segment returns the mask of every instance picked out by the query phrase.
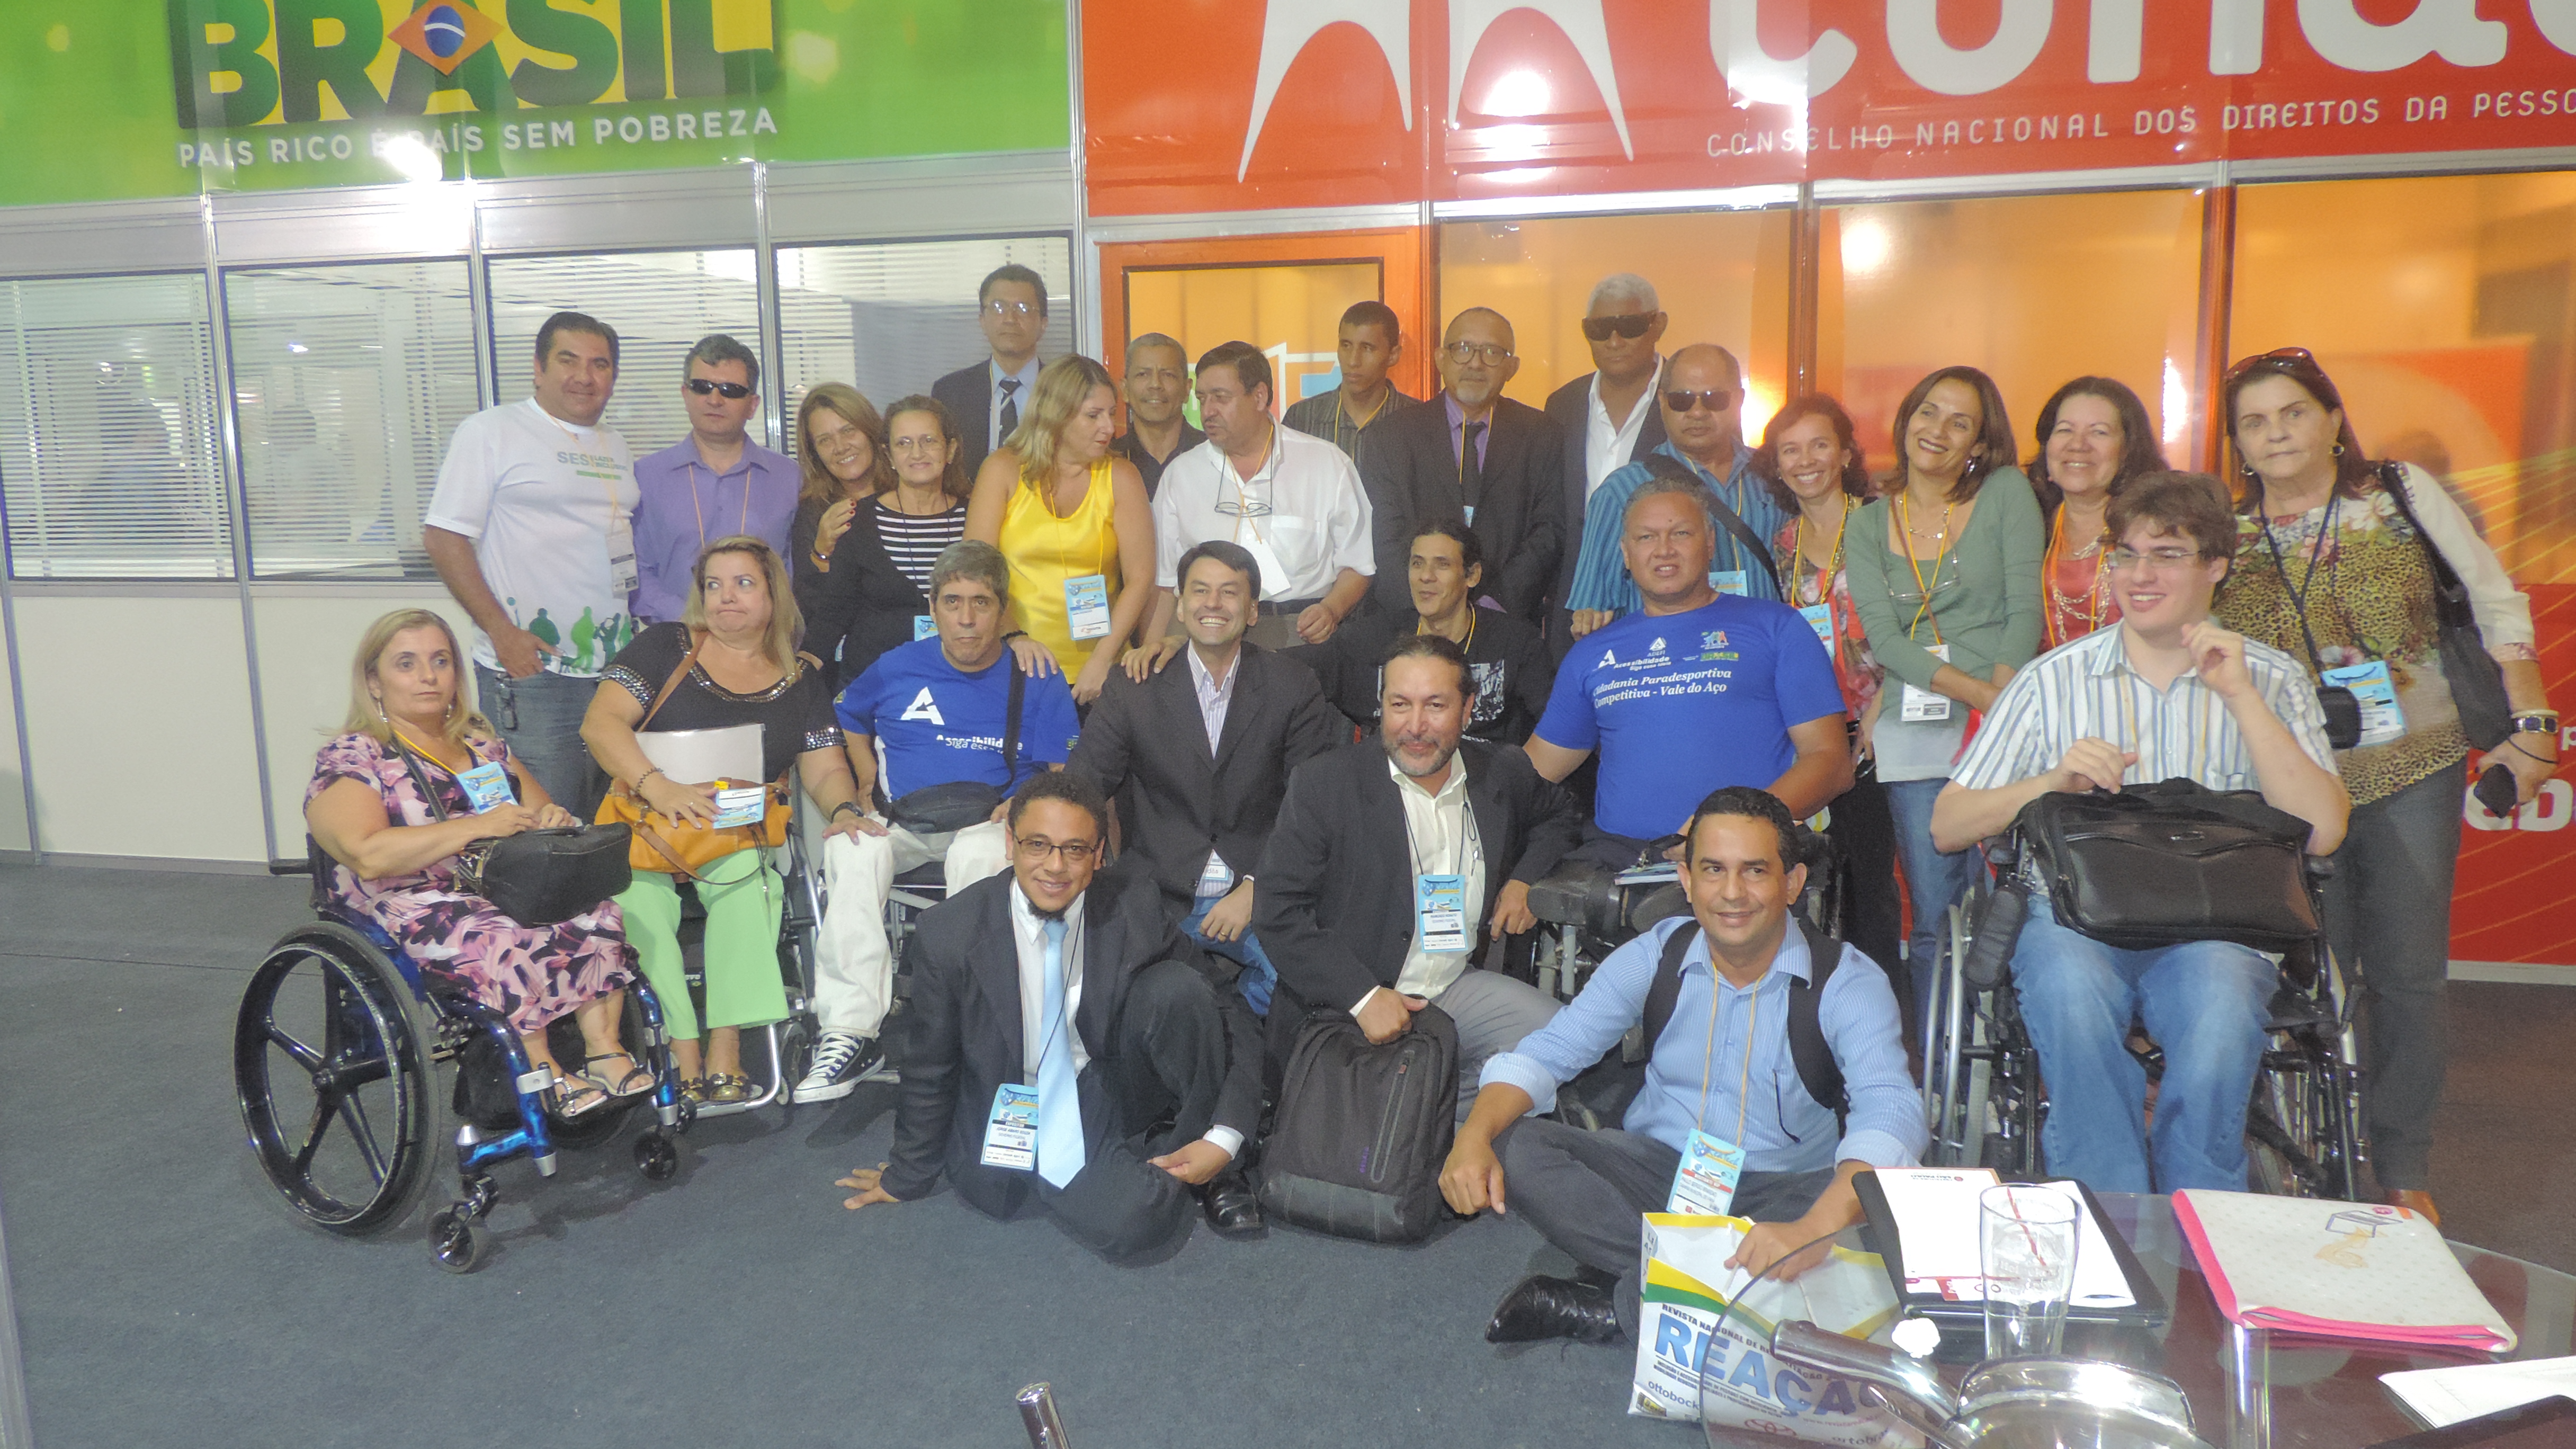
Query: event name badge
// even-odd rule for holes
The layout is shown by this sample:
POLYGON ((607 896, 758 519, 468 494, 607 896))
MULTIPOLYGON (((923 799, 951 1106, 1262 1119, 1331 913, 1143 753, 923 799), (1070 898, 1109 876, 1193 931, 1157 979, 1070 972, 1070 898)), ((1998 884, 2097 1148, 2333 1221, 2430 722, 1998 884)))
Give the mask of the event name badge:
MULTIPOLYGON (((1921 689, 1909 684, 1903 684, 1900 719, 1906 722, 1934 722, 1950 719, 1953 701, 1947 697, 1926 689, 1921 689)), ((1946 663, 1949 659, 1949 647, 1945 643, 1929 646, 1928 651, 1935 659, 1946 663)))
POLYGON ((1223 860, 1217 852, 1211 851, 1199 881, 1199 895, 1213 895, 1230 890, 1235 880, 1235 873, 1223 860))
POLYGON ((1422 950, 1434 952, 1462 952, 1469 948, 1464 909, 1464 877, 1457 874, 1422 874, 1417 876, 1417 939, 1422 950))
POLYGON ((1700 1130, 1692 1130, 1685 1144, 1665 1209, 1666 1213, 1726 1217, 1743 1170, 1743 1148, 1700 1130))
POLYGON ((2391 673, 2385 660, 2322 670, 2322 682, 2350 690, 2361 708, 2360 746, 2384 745, 2402 737, 2406 730, 2403 713, 2395 695, 2391 673))
POLYGON ((1747 571, 1741 569, 1726 570, 1711 570, 1707 576, 1711 587, 1723 594, 1729 594, 1741 597, 1748 595, 1747 571))
POLYGON ((915 615, 913 621, 912 639, 916 642, 937 636, 938 631, 934 617, 929 615, 915 615))
POLYGON ((1063 585, 1070 636, 1075 641, 1105 638, 1110 630, 1110 610, 1105 575, 1097 573, 1067 578, 1063 585))
POLYGON ((1033 1170, 1035 1163, 1040 1098, 1037 1087, 1005 1082, 997 1088, 983 1144, 981 1161, 984 1166, 1017 1170, 1033 1170))
POLYGON ((1799 606, 1798 612, 1808 623, 1828 652, 1834 649, 1834 625, 1830 602, 1799 606))
POLYGON ((455 776, 466 795, 471 810, 476 814, 487 813, 504 804, 512 803, 514 797, 505 769, 498 763, 484 762, 455 776))
POLYGON ((715 798, 717 814, 713 824, 719 829, 761 824, 765 814, 767 789, 759 785, 725 788, 720 783, 715 798))
POLYGON ((631 593, 641 583, 633 532, 628 518, 621 514, 611 518, 606 547, 610 571, 612 592, 621 596, 631 593))

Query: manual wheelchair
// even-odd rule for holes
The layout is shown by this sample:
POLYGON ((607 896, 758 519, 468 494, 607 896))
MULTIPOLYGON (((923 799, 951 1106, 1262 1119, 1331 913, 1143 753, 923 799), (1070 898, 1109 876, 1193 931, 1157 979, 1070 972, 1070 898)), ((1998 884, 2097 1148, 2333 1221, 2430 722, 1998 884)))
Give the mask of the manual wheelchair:
MULTIPOLYGON (((2009 967, 2028 899, 2019 876, 2023 847, 2009 834, 1984 845, 1994 876, 1949 910, 1936 954, 1933 997, 1922 1012, 1921 1046, 1930 1137, 1927 1165, 1989 1167, 2009 1177, 2036 1177, 2047 1171, 2040 1137, 2048 1106, 2038 1055, 2020 1018, 2009 967)), ((2268 1044, 2257 1073, 2246 1124, 2250 1187, 2259 1193, 2354 1199, 2367 1149, 2361 1134, 2360 1085, 2353 999, 2322 933, 2278 957, 2282 976, 2267 1009, 2268 1044)), ((2154 1084, 2161 1076, 2162 1054, 2134 1030, 2128 1043, 2154 1084)), ((2330 859, 2307 857, 2307 891, 2319 908, 2330 859)))
MULTIPOLYGON (((255 970, 236 1017, 233 1047, 234 1081, 250 1147, 289 1210, 317 1229, 348 1238, 378 1234, 404 1223, 424 1196, 451 1119, 462 1196, 428 1220, 429 1246, 442 1269, 467 1273, 484 1261, 490 1243, 482 1222, 498 1197, 491 1167, 524 1154, 544 1177, 556 1173, 559 1148, 588 1149, 619 1135, 638 1107, 649 1107, 654 1121, 633 1141, 633 1160, 646 1178, 667 1180, 679 1164, 672 1133, 686 1126, 659 1004, 639 971, 627 989, 623 1038, 657 1079, 649 1092, 603 1105, 569 1121, 554 1116, 554 1084, 528 1057, 506 1017, 427 975, 377 924, 329 896, 330 859, 308 840, 316 920, 284 936, 255 970), (452 1068, 444 1093, 438 1067, 452 1068)), ((577 1031, 568 1017, 556 1029, 574 1035, 558 1049, 580 1059, 577 1031)))
MULTIPOLYGON (((1620 870, 1592 861, 1566 860, 1530 888, 1528 905, 1539 923, 1532 963, 1539 990, 1570 1002, 1592 970, 1615 949, 1662 920, 1690 911, 1676 862, 1664 860, 1662 852, 1682 842, 1676 834, 1649 843, 1630 867, 1620 870)), ((1828 937, 1842 939, 1846 881, 1838 853, 1825 835, 1800 825, 1794 845, 1810 873, 1796 909, 1828 937)))

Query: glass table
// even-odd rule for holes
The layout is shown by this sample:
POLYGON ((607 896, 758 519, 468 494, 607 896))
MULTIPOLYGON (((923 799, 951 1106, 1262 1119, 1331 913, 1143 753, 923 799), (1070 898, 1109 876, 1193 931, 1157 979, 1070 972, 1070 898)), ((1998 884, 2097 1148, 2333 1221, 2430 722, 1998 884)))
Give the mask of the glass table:
MULTIPOLYGON (((2200 1438, 2223 1449, 2354 1449, 2422 1429, 2377 1379, 2384 1373, 2494 1361, 2562 1357, 2576 1351, 2576 1276, 2463 1244, 2450 1244, 2465 1270, 2519 1337, 2509 1355, 2486 1355, 2299 1335, 2231 1325, 2218 1310, 2165 1196, 2098 1194, 2113 1229, 2125 1239, 2172 1309, 2167 1323, 2157 1327, 2069 1323, 2064 1344, 2067 1354, 2125 1364, 2172 1379, 2187 1392, 2200 1438)), ((1767 1345, 1772 1322, 1800 1316, 1804 1295, 1775 1271, 1740 1290, 1727 1310, 1732 1334, 1767 1345)), ((1953 1388, 1981 1350, 1981 1341, 1952 1330, 1934 1361, 1953 1388)), ((1758 1430, 1709 1423, 1706 1436, 1713 1449, 1737 1449, 1797 1442, 1758 1430)), ((1824 1246, 1845 1253, 1871 1253, 1864 1227, 1835 1234, 1824 1246)), ((1875 1339, 1888 1342, 1897 1301, 1888 1289, 1875 1339)), ((1703 1368, 1703 1406, 1713 1405, 1703 1368)), ((1814 1258, 1808 1251, 1781 1265, 1814 1258)))

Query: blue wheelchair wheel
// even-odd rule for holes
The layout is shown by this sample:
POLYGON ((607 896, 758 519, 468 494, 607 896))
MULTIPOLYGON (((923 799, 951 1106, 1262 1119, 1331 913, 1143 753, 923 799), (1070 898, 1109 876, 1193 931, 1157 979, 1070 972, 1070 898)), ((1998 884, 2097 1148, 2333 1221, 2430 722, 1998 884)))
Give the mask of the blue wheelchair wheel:
POLYGON ((405 1219, 422 1194, 445 1134, 445 1109, 433 1063, 442 1048, 434 1017, 364 938, 342 925, 318 923, 299 929, 276 945, 255 972, 237 1016, 234 1044, 235 1089, 251 1147, 265 1176, 302 1220, 333 1235, 360 1236, 385 1230, 405 1219))

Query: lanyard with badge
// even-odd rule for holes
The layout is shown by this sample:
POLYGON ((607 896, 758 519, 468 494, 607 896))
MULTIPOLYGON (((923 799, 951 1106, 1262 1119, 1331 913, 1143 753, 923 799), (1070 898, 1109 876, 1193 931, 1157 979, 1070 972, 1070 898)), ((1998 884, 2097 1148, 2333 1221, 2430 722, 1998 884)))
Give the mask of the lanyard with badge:
POLYGON ((433 754, 396 728, 394 732, 398 740, 416 756, 437 764, 455 779, 463 790, 471 811, 477 814, 486 813, 516 799, 505 769, 498 763, 484 761, 462 772, 451 770, 433 754))
POLYGON ((1224 477, 1233 479, 1234 505, 1230 510, 1220 495, 1213 510, 1220 515, 1231 514, 1235 520, 1231 540, 1246 550, 1255 559, 1266 599, 1286 598, 1290 574, 1253 518, 1276 515, 1278 480, 1285 447, 1277 425, 1273 424, 1273 445, 1263 466, 1248 480, 1241 478, 1230 456, 1220 455, 1224 477), (1251 486, 1268 476, 1273 501, 1256 504, 1251 495, 1251 486))
MULTIPOLYGON (((2406 723, 2393 688, 2393 678, 2385 659, 2331 668, 2322 665, 2306 616, 2308 600, 2313 597, 2313 578, 2329 541, 2341 495, 2330 495, 2300 584, 2292 585, 2286 563, 2266 515, 2259 512, 2260 528, 2300 623, 2302 634, 2323 687, 2347 691, 2359 706, 2361 726, 2357 746, 2389 744, 2405 735, 2406 723)), ((2330 572, 2330 594, 2335 580, 2330 572)))
MULTIPOLYGON (((1041 1094, 1037 1084, 1006 1081, 998 1085, 990 1113, 980 1159, 984 1166, 1031 1172, 1036 1166, 1041 1094)), ((1046 1024, 1035 1059, 1042 1063, 1058 1032, 1065 1031, 1071 1007, 1071 993, 1068 989, 1054 1021, 1046 1024)), ((1068 952, 1073 948, 1069 940, 1063 949, 1068 952)))
MULTIPOLYGON (((699 464, 693 459, 685 464, 702 549, 711 541, 707 538, 703 507, 694 481, 699 464)), ((746 468, 743 487, 742 513, 736 534, 748 535, 748 511, 751 489, 750 473, 746 468)), ((719 487, 723 475, 713 475, 719 487)))
MULTIPOLYGON (((1949 564, 1952 549, 1949 526, 1953 504, 1945 503, 1940 531, 1935 540, 1942 545, 1928 583, 1913 545, 1917 536, 1911 527, 1910 506, 1901 491, 1894 500, 1904 534, 1906 557, 1918 587, 1921 602, 1905 633, 1912 641, 1922 623, 1929 617, 1935 632, 1935 643, 1925 651, 1944 664, 1950 661, 1949 647, 1943 638, 1938 619, 1931 615, 1932 594, 1949 564)), ((1938 722, 1950 719, 1953 702, 1947 696, 1903 682, 1899 718, 1905 722, 1938 722)))
POLYGON ((1739 1114, 1733 1141, 1721 1139, 1704 1131, 1723 983, 1716 970, 1715 955, 1703 932, 1702 947, 1708 951, 1711 980, 1710 1019, 1703 1061, 1703 1076, 1696 1124, 1686 1139, 1665 1210, 1674 1214, 1727 1216, 1744 1164, 1743 1140, 1749 1096, 1749 1074, 1759 1007, 1759 981, 1748 998, 1748 1017, 1739 1082, 1739 1114))
MULTIPOLYGON (((1832 599, 1835 582, 1841 575, 1843 551, 1853 504, 1846 495, 1841 520, 1834 539, 1829 565, 1814 577, 1815 603, 1798 603, 1798 612, 1808 623, 1830 655, 1834 653, 1836 646, 1832 599)), ((1807 557, 1803 545, 1805 518, 1802 510, 1794 526, 1790 577, 1794 580, 1807 557)), ((1792 585, 1804 594, 1805 584, 1792 585)))
MULTIPOLYGON (((1409 811, 1405 821, 1409 853, 1415 866, 1415 938, 1419 950, 1432 953, 1466 952, 1472 940, 1466 921, 1464 873, 1433 873, 1426 871, 1417 843, 1413 839, 1409 811)), ((1464 843, 1481 856, 1481 842, 1471 803, 1462 798, 1459 807, 1464 821, 1464 843)), ((1461 850, 1458 864, 1463 866, 1470 850, 1461 850)))
MULTIPOLYGON (((1094 572, 1065 578, 1063 586, 1069 637, 1076 642, 1105 638, 1111 630, 1111 608, 1106 579, 1107 554, 1105 550, 1094 572)), ((1042 494, 1040 500, 1059 532, 1071 517, 1056 514, 1051 500, 1042 494)), ((1111 486, 1104 469, 1091 480, 1087 488, 1095 490, 1111 486)), ((1093 500, 1090 490, 1085 492, 1082 506, 1089 506, 1093 500)), ((1106 528, 1102 532, 1103 542, 1111 542, 1114 537, 1106 528)))

